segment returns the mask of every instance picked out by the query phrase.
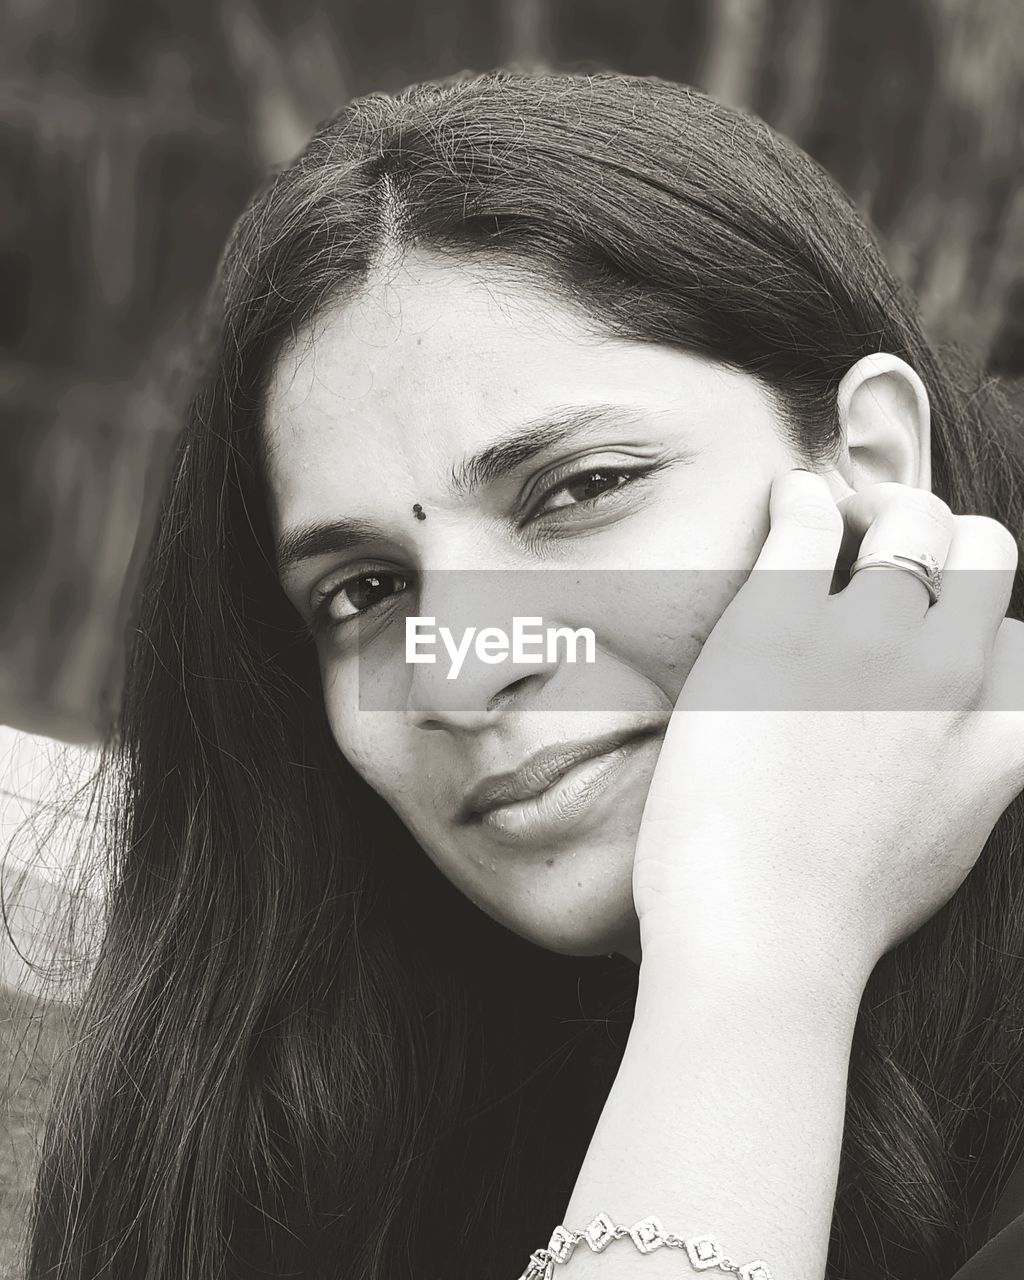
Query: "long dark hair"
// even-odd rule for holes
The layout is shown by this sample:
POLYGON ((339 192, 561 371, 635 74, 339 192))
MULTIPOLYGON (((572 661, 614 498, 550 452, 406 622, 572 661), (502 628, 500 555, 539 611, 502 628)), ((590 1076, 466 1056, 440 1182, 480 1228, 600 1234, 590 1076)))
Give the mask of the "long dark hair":
MULTIPOLYGON (((328 301, 356 292, 382 254, 418 245, 457 256, 492 255, 573 302, 603 330, 697 352, 758 377, 775 399, 790 439, 811 463, 834 458, 841 438, 834 403, 840 376, 867 352, 894 351, 920 372, 933 404, 933 487, 956 511, 984 513, 1024 530, 1024 446, 995 395, 927 343, 915 310, 850 203, 816 164, 758 120, 675 83, 649 78, 492 73, 363 97, 320 127, 299 159, 266 183, 237 224, 218 273, 203 369, 146 569, 119 724, 100 768, 112 862, 105 933, 55 1086, 33 1207, 25 1277, 181 1280, 261 1274, 372 1280, 458 1276, 510 1280, 559 1222, 626 1040, 638 975, 623 958, 555 956, 510 934, 456 892, 339 752, 328 730, 314 650, 274 577, 263 488, 259 417, 265 381, 283 341, 328 301)), ((966 884, 929 923, 876 967, 856 1025, 829 1278, 942 1280, 967 1257, 1024 1142, 1024 954, 1024 818, 1019 798, 1003 815, 966 884)), ((1019 574, 1011 614, 1024 610, 1019 574)))

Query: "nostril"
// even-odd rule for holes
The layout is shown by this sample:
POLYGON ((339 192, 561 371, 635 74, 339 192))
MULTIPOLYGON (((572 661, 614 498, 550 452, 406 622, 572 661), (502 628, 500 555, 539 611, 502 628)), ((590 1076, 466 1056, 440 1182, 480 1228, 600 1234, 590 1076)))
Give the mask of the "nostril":
POLYGON ((499 706, 503 700, 507 700, 513 697, 537 677, 535 673, 530 673, 508 683, 492 696, 488 703, 488 710, 492 710, 499 706))

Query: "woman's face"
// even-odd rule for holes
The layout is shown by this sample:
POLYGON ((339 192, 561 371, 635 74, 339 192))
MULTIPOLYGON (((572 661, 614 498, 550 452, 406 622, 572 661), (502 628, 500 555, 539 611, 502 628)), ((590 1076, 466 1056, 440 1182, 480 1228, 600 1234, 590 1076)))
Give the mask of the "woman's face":
POLYGON ((639 932, 630 889, 633 853, 646 797, 672 707, 699 649, 755 561, 768 530, 768 496, 773 475, 802 461, 783 440, 779 417, 757 381, 676 349, 603 335, 559 298, 481 259, 458 262, 418 251, 375 277, 356 299, 327 310, 284 351, 273 372, 266 405, 268 477, 282 588, 308 624, 319 601, 325 625, 315 633, 326 709, 336 743, 350 763, 391 806, 436 865, 476 905, 515 932, 552 951, 580 955, 619 952, 639 961, 639 932), (595 649, 534 646, 502 660, 500 644, 477 651, 470 628, 497 625, 512 635, 515 617, 541 618, 540 637, 552 625, 594 631, 595 649), (436 655, 436 662, 408 662, 407 619, 426 616, 419 653, 436 655), (453 646, 469 645, 458 667, 445 646, 442 627, 453 646), (488 797, 486 779, 513 774, 488 797), (548 761, 529 758, 556 747, 548 761))

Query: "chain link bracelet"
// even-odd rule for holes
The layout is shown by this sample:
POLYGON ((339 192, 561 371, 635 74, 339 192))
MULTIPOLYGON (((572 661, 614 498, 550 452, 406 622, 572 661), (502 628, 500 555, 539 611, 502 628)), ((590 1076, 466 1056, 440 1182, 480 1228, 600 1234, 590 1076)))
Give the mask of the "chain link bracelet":
POLYGON ((562 1225, 556 1227, 546 1248, 535 1250, 519 1280, 552 1280, 556 1264, 566 1263, 579 1243, 585 1241, 593 1252, 601 1252, 614 1240, 628 1236, 640 1253, 648 1253, 661 1246, 685 1250, 694 1270, 703 1271, 713 1268, 725 1273, 734 1273, 742 1280, 773 1280, 767 1264, 760 1259, 739 1265, 724 1254, 714 1236, 704 1233, 685 1239, 672 1232, 666 1232, 658 1218, 650 1216, 629 1227, 614 1224, 607 1214, 601 1212, 580 1232, 573 1231, 562 1225))

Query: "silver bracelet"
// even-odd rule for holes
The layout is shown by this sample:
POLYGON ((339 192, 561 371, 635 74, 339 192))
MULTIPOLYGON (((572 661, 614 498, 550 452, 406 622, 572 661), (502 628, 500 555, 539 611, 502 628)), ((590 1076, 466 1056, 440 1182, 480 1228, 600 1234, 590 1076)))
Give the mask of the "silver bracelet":
POLYGON ((661 1246, 685 1250, 694 1269, 700 1271, 716 1268, 722 1272, 738 1274, 739 1280, 772 1280, 767 1264, 760 1259, 739 1265, 724 1254, 714 1236, 704 1233, 685 1239, 674 1233, 666 1232, 658 1218, 651 1216, 639 1221, 629 1228, 614 1224, 607 1214, 601 1212, 580 1232, 573 1231, 562 1225, 555 1228, 547 1247, 532 1252, 527 1268, 517 1280, 552 1280, 555 1265, 567 1262, 578 1244, 584 1240, 593 1252, 602 1252, 613 1240, 629 1236, 640 1253, 648 1253, 661 1246))

